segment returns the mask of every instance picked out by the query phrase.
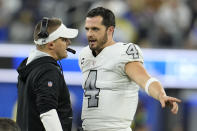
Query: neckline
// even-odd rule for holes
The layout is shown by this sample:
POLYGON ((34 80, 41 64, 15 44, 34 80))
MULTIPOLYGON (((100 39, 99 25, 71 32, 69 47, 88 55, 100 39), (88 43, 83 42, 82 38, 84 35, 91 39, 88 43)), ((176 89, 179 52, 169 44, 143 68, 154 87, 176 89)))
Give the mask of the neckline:
POLYGON ((104 53, 106 49, 107 51, 107 49, 112 47, 116 45, 118 45, 116 44, 120 42, 115 42, 114 44, 107 46, 104 48, 103 49, 99 54, 95 56, 93 55, 93 51, 89 48, 93 57, 96 58, 97 58, 103 54, 103 51, 104 53))

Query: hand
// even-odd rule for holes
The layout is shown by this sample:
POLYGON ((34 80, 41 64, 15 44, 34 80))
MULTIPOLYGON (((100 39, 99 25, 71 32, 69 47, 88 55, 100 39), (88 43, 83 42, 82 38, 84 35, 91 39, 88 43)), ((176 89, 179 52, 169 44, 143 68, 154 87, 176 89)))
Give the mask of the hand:
POLYGON ((171 108, 171 112, 174 114, 177 114, 178 110, 178 106, 177 102, 180 103, 181 101, 181 100, 174 97, 172 97, 164 95, 160 95, 159 98, 159 100, 161 104, 162 108, 169 107, 171 108))

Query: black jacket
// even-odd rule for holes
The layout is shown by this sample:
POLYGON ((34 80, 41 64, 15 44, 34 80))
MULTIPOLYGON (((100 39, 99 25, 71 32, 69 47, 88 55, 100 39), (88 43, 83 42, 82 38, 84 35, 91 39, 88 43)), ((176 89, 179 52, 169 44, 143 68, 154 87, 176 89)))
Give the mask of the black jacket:
POLYGON ((23 131, 45 131, 44 127, 40 119, 40 114, 44 113, 52 109, 56 109, 63 129, 63 131, 70 131, 72 124, 72 111, 69 91, 67 87, 62 72, 61 74, 61 69, 55 60, 52 57, 46 56, 37 59, 33 61, 26 66, 27 59, 24 60, 20 65, 17 70, 19 74, 18 79, 18 101, 17 118, 17 122, 20 127, 23 131))

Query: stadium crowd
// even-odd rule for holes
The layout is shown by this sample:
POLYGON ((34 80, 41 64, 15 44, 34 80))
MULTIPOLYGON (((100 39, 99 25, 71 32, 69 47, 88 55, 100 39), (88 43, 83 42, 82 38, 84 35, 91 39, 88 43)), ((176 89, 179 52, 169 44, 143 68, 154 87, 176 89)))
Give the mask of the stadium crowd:
POLYGON ((58 17, 62 19, 69 27, 82 29, 79 33, 79 38, 74 41, 75 45, 87 45, 87 43, 83 32, 84 30, 83 28, 85 16, 83 16, 88 10, 92 8, 100 5, 108 8, 114 11, 117 17, 116 21, 118 26, 115 32, 115 39, 118 41, 132 42, 138 44, 142 47, 161 48, 176 48, 197 49, 197 7, 196 1, 192 0, 98 0, 100 1, 92 0, 71 0, 73 1, 65 0, 36 0, 32 1, 24 0, 0 0, 0 43, 27 43, 31 44, 32 38, 33 27, 35 26, 35 22, 39 20, 44 16, 51 17, 58 17))

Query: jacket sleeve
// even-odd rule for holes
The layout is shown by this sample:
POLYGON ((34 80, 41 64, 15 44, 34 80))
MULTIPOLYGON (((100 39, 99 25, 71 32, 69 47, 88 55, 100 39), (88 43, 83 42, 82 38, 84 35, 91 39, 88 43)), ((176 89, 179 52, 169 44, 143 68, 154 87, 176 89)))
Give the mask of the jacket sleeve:
POLYGON ((57 109, 58 103, 59 90, 60 84, 60 74, 55 70, 48 70, 41 74, 39 78, 36 81, 33 90, 34 95, 35 93, 36 99, 35 103, 36 102, 37 109, 41 115, 46 112, 47 112, 52 109, 57 109))

